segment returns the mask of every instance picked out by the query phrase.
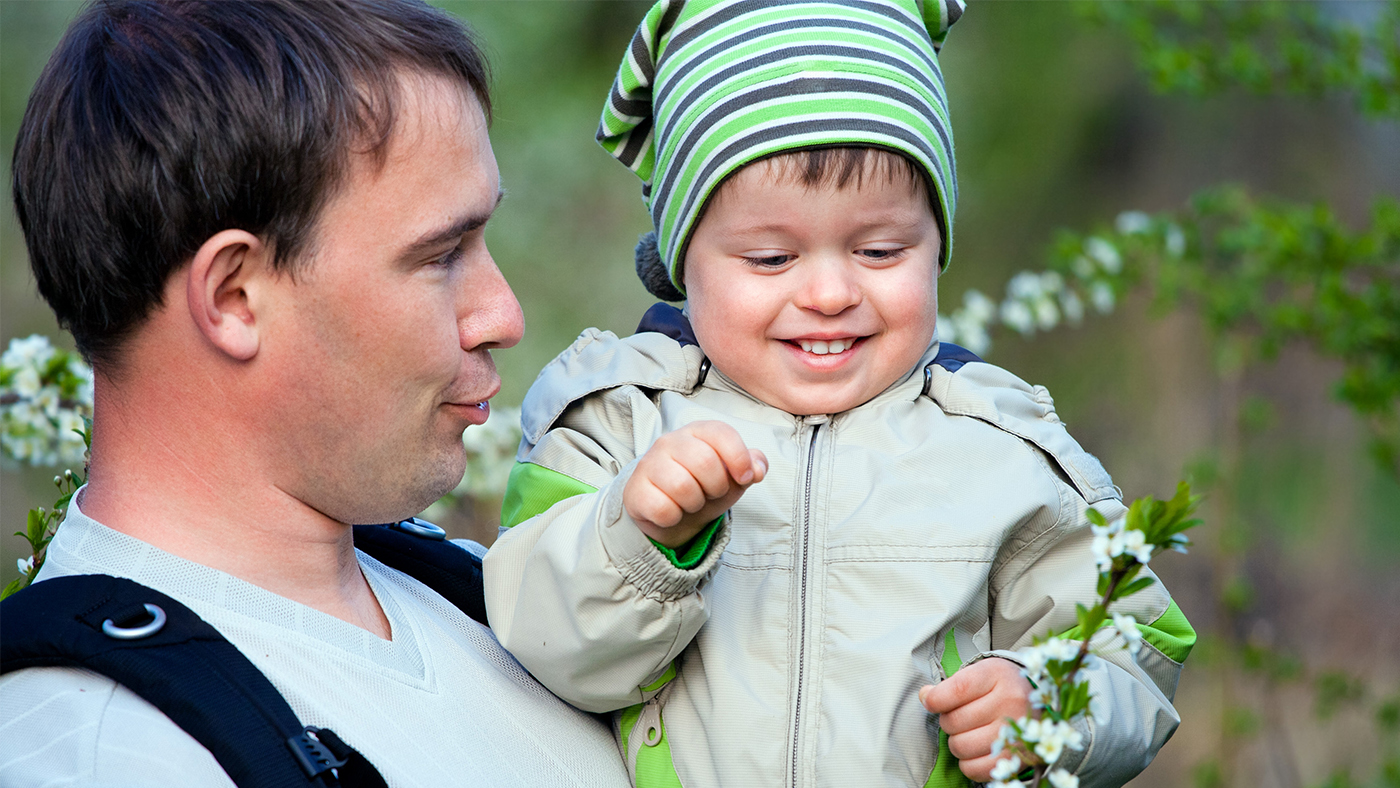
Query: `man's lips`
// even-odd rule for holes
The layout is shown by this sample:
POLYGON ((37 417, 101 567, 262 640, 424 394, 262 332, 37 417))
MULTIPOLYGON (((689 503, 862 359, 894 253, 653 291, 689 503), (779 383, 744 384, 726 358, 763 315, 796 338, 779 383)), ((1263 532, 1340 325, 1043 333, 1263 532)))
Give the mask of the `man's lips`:
POLYGON ((469 423, 476 425, 484 424, 489 417, 490 407, 488 401, 463 403, 453 402, 445 402, 442 406, 469 423))

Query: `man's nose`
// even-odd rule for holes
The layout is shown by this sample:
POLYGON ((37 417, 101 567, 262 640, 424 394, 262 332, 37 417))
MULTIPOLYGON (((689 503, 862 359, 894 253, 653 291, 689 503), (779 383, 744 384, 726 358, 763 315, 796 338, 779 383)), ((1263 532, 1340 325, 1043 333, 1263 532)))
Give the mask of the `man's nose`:
POLYGON ((464 285, 463 311, 459 316, 460 343, 463 350, 506 348, 516 345, 523 338, 524 320, 522 308, 502 273, 491 259, 479 269, 477 276, 468 277, 464 285))

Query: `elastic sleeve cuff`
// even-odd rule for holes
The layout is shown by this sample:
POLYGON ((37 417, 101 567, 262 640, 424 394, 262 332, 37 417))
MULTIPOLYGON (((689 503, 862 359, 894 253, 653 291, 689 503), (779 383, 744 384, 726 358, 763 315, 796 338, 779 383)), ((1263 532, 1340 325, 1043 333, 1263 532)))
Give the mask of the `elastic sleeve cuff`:
POLYGON ((721 515, 687 543, 678 549, 669 547, 655 540, 648 537, 654 546, 677 568, 683 570, 693 569, 703 561, 711 547, 725 519, 725 515, 721 515))
MULTIPOLYGON (((599 535, 607 555, 624 579, 647 596, 664 603, 694 593, 697 588, 715 569, 729 537, 728 517, 718 519, 708 545, 698 552, 698 559, 692 568, 680 568, 673 559, 663 554, 626 513, 622 505, 622 492, 635 466, 635 461, 625 466, 616 478, 601 490, 603 497, 599 504, 599 535)), ((683 550, 681 559, 689 557, 689 550, 683 550)))

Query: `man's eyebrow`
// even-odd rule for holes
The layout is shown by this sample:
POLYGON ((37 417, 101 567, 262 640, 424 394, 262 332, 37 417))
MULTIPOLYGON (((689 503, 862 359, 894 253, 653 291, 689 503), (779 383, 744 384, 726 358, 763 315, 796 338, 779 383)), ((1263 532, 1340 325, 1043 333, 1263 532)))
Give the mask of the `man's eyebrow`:
POLYGON ((490 210, 483 213, 469 215, 456 220, 451 225, 435 230, 430 231, 412 242, 404 249, 403 256, 410 257, 420 253, 432 251, 443 245, 485 225, 505 196, 504 188, 498 190, 496 199, 490 210))

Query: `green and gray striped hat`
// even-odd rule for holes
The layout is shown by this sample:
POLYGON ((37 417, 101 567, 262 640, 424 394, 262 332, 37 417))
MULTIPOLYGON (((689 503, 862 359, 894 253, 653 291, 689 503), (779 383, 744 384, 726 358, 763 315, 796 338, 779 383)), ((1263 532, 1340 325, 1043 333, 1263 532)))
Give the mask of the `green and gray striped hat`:
POLYGON ((664 279, 681 292, 680 257, 705 200, 727 176, 749 163, 772 154, 812 147, 867 146, 894 150, 923 166, 934 186, 944 237, 940 263, 946 267, 952 246, 952 223, 957 192, 952 132, 937 52, 950 26, 961 16, 965 0, 661 0, 647 14, 630 43, 602 116, 597 138, 601 145, 643 180, 643 198, 651 213, 656 231, 638 246, 638 270, 654 294, 677 301, 664 279), (646 257, 659 268, 657 281, 648 281, 646 257))

